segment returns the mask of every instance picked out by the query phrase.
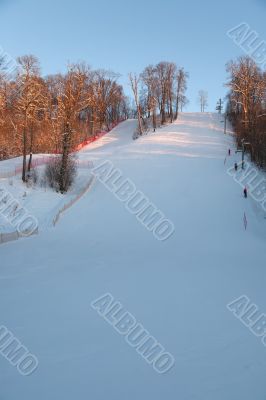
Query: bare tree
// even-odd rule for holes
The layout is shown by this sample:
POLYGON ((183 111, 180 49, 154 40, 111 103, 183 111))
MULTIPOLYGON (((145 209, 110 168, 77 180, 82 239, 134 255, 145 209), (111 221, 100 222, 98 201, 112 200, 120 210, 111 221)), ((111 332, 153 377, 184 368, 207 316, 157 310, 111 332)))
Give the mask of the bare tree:
POLYGON ((177 81, 176 100, 176 105, 175 120, 176 118, 177 120, 178 116, 179 109, 182 110, 186 103, 186 98, 184 94, 186 92, 187 86, 188 73, 184 71, 184 68, 179 68, 177 72, 176 81, 177 81))
POLYGON ((61 79, 61 88, 57 96, 58 112, 58 117, 61 123, 62 151, 62 157, 59 178, 59 189, 63 194, 68 188, 66 185, 66 178, 68 174, 69 156, 71 150, 75 124, 77 118, 79 114, 87 105, 87 101, 85 89, 85 85, 87 77, 86 72, 80 64, 75 64, 68 66, 68 72, 66 76, 61 79))
MULTIPOLYGON (((145 116, 149 119, 152 114, 152 120, 153 130, 156 131, 157 121, 157 110, 159 111, 161 124, 168 122, 172 123, 175 118, 177 118, 179 108, 183 107, 187 103, 187 99, 184 94, 186 90, 188 74, 181 68, 177 71, 176 63, 167 62, 163 61, 154 66, 150 65, 146 67, 140 76, 142 84, 141 90, 138 102, 139 118, 143 120, 143 125, 145 125, 145 116)), ((133 77, 131 75, 132 81, 133 83, 133 77)))
POLYGON ((206 91, 202 90, 200 90, 198 94, 198 100, 201 108, 201 112, 205 112, 205 110, 208 105, 208 93, 206 91))
POLYGON ((261 72, 255 62, 249 57, 240 57, 236 63, 230 62, 227 66, 227 71, 230 75, 230 80, 226 85, 231 88, 232 92, 231 100, 240 106, 243 111, 244 115, 244 124, 247 129, 251 129, 251 126, 254 114, 255 109, 258 102, 261 102, 262 98, 265 94, 265 85, 263 80, 261 77, 261 72))
POLYGON ((185 95, 181 94, 179 98, 180 111, 182 112, 184 107, 185 107, 189 104, 189 100, 188 99, 185 95))
POLYGON ((67 109, 71 108, 71 139, 69 144, 70 152, 79 144, 91 136, 95 136, 99 130, 109 130, 114 122, 118 122, 130 114, 128 110, 129 106, 121 86, 116 81, 119 75, 105 70, 92 71, 84 64, 79 64, 73 73, 69 70, 66 75, 59 74, 50 76, 45 79, 41 78, 38 60, 33 56, 23 56, 18 59, 19 66, 17 74, 13 80, 8 79, 5 60, 0 58, 0 158, 6 158, 23 154, 23 180, 26 180, 26 168, 27 155, 30 154, 28 165, 30 171, 33 150, 41 152, 62 152, 65 143, 62 139, 63 121, 66 117, 67 109), (76 112, 70 102, 65 101, 68 95, 75 98, 77 86, 78 76, 84 78, 82 93, 83 98, 82 103, 78 105, 76 112), (67 88, 67 83, 71 74, 73 86, 71 93, 67 88))
POLYGON ((248 150, 251 154, 251 158, 261 166, 265 165, 266 161, 266 127, 265 103, 266 99, 266 74, 262 72, 253 60, 249 57, 240 57, 234 62, 231 61, 227 66, 227 71, 229 74, 229 80, 226 85, 231 89, 228 95, 227 112, 235 130, 238 143, 238 145, 243 138, 250 143, 248 150))
POLYGON ((148 117, 152 112, 152 120, 153 128, 154 132, 155 132, 157 125, 157 116, 156 118, 157 110, 157 106, 156 89, 158 84, 158 80, 156 74, 156 70, 152 65, 148 65, 150 66, 146 67, 141 75, 141 78, 144 84, 145 90, 144 88, 147 101, 148 117))
POLYGON ((174 90, 174 86, 176 71, 176 65, 173 63, 168 63, 167 68, 167 99, 168 111, 168 115, 170 119, 171 124, 172 123, 174 118, 173 109, 174 95, 175 97, 174 90))
MULTIPOLYGON (((26 159, 28 150, 32 151, 33 137, 33 124, 40 118, 40 114, 44 109, 45 105, 45 101, 43 93, 44 85, 39 73, 39 61, 34 55, 27 55, 22 57, 19 57, 17 61, 20 67, 17 77, 16 86, 17 93, 15 104, 15 118, 17 118, 18 126, 22 132, 23 152, 23 158, 22 179, 24 183, 26 180, 26 159)), ((30 162, 29 164, 29 170, 30 168, 30 162)))
POLYGON ((166 109, 167 97, 169 85, 167 80, 169 75, 168 74, 168 64, 170 63, 165 62, 161 62, 156 65, 156 70, 158 81, 158 87, 157 91, 158 101, 160 112, 161 118, 161 122, 163 125, 166 121, 166 109))
POLYGON ((134 97, 136 108, 137 109, 138 125, 139 134, 142 135, 143 133, 141 118, 141 113, 139 99, 139 87, 140 77, 135 74, 130 73, 129 76, 131 87, 134 97))

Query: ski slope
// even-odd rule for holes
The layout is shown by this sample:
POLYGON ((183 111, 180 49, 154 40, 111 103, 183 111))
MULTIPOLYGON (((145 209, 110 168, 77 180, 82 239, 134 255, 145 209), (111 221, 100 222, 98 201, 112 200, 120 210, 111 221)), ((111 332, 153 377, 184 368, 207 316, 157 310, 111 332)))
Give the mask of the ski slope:
POLYGON ((132 142, 132 134, 136 126, 136 121, 126 121, 97 142, 83 149, 79 156, 81 160, 91 159, 97 165, 108 159, 147 196, 175 224, 175 232, 167 241, 159 242, 98 180, 82 199, 65 213, 56 228, 46 229, 37 236, 0 246, 0 324, 8 327, 39 360, 38 368, 31 376, 23 377, 0 355, 0 400, 112 399, 117 400, 177 399, 188 400, 265 400, 266 348, 225 306, 244 293, 266 313, 265 283, 266 279, 265 256, 266 222, 251 198, 243 199, 241 187, 225 171, 235 161, 233 138, 225 134, 218 114, 181 114, 179 121, 132 142), (91 302, 107 292, 123 305, 175 358, 175 365, 168 373, 160 375, 90 306, 91 302), (244 211, 248 220, 247 231, 243 225, 244 211), (224 162, 229 146, 233 155, 224 162))

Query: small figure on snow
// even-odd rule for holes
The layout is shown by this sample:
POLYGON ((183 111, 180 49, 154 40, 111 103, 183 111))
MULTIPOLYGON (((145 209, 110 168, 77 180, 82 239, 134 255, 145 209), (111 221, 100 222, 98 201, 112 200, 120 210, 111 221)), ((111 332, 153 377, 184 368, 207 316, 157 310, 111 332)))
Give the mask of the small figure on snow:
POLYGON ((235 171, 239 170, 238 169, 238 165, 237 162, 235 162, 234 167, 235 171))
POLYGON ((232 155, 231 154, 231 149, 229 147, 228 152, 228 156, 232 155))
POLYGON ((247 198, 247 187, 245 187, 243 191, 244 197, 247 198))

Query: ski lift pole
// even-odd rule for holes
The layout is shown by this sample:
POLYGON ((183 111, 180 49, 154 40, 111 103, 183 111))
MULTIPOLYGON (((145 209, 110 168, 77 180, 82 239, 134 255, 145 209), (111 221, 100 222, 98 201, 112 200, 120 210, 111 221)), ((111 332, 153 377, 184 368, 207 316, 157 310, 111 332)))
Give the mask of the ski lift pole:
POLYGON ((244 169, 243 164, 244 166, 244 153, 243 149, 239 149, 234 152, 236 153, 240 153, 238 152, 242 153, 242 169, 244 169))
POLYGON ((224 134, 226 134, 227 126, 227 115, 228 114, 224 113, 224 134))
POLYGON ((236 153, 241 152, 242 154, 242 169, 244 169, 244 158, 245 150, 245 146, 250 145, 250 143, 249 142, 245 142, 245 141, 244 137, 241 141, 242 147, 241 149, 236 150, 235 154, 236 153))

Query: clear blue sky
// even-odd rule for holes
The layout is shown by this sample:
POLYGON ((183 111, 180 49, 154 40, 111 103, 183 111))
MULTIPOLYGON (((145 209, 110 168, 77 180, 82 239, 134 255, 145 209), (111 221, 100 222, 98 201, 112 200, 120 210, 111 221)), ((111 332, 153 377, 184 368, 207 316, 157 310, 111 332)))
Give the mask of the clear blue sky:
POLYGON ((209 110, 213 112, 217 98, 225 96, 226 90, 223 85, 226 79, 225 62, 244 53, 226 36, 227 30, 245 21, 260 34, 261 40, 266 40, 266 0, 226 0, 222 2, 211 0, 136 0, 132 1, 112 0, 47 0, 43 1, 33 0, 0 0, 0 45, 14 57, 25 54, 34 54, 40 58, 43 75, 64 71, 68 62, 86 61, 94 68, 102 68, 114 70, 122 75, 120 81, 124 85, 126 93, 129 93, 127 74, 131 72, 140 72, 146 65, 164 60, 173 61, 187 70, 190 75, 187 95, 190 101, 189 111, 198 111, 199 107, 196 101, 198 90, 203 89, 209 92, 209 110))

